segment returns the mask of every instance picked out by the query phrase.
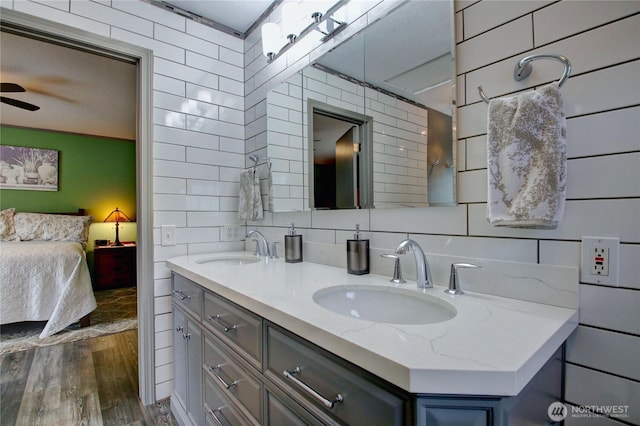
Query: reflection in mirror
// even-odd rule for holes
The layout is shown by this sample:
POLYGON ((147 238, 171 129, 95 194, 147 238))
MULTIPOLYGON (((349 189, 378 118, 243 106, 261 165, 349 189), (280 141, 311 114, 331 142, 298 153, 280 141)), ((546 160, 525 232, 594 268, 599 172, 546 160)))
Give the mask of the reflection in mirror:
POLYGON ((371 139, 373 118, 309 99, 307 110, 310 118, 308 136, 312 143, 309 162, 312 166, 313 178, 309 180, 310 190, 310 205, 317 209, 347 209, 372 207, 371 178, 371 144, 362 143, 371 139))
MULTIPOLYGON (((455 81, 452 2, 427 2, 417 0, 402 3, 382 18, 372 23, 359 33, 330 51, 310 66, 276 89, 267 98, 268 153, 276 168, 274 150, 282 151, 285 143, 290 155, 280 177, 274 176, 274 185, 283 182, 282 188, 273 192, 283 195, 282 202, 276 201, 276 210, 343 208, 417 207, 455 204, 455 110, 454 105, 455 81), (316 174, 316 163, 326 163, 326 155, 316 162, 314 152, 324 151, 315 145, 318 138, 312 130, 325 125, 327 111, 360 117, 369 117, 369 129, 365 133, 359 126, 348 135, 357 139, 358 155, 351 153, 349 173, 335 165, 330 179, 325 166, 321 174, 316 174), (288 99, 285 124, 283 107, 272 101, 289 95, 301 92, 301 100, 288 99), (345 197, 352 201, 338 203, 338 187, 348 186, 345 197), (316 105, 325 114, 313 114, 311 105, 316 105), (302 108, 302 114, 293 109, 294 105, 302 108), (416 31, 398 31, 399 28, 410 28, 416 31), (302 188, 291 186, 302 182, 302 188)), ((335 132, 343 136, 350 130, 334 123, 335 132)), ((336 151, 336 139, 332 142, 332 151, 336 151)))
POLYGON ((274 211, 300 211, 308 209, 308 194, 306 182, 307 164, 307 149, 303 147, 302 84, 302 72, 297 72, 267 94, 267 157, 271 160, 272 182, 274 205, 274 211))

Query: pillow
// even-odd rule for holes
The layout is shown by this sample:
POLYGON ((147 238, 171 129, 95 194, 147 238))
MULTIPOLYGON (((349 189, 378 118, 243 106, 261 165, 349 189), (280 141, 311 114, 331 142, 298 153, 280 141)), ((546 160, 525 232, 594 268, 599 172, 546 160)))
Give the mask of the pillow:
POLYGON ((11 208, 0 211, 0 241, 14 241, 18 239, 16 234, 14 220, 15 208, 11 208))
POLYGON ((49 214, 31 213, 25 213, 19 212, 14 215, 16 234, 21 241, 37 240, 44 241, 72 241, 81 243, 84 248, 86 248, 89 231, 89 226, 95 217, 91 216, 80 216, 49 214))

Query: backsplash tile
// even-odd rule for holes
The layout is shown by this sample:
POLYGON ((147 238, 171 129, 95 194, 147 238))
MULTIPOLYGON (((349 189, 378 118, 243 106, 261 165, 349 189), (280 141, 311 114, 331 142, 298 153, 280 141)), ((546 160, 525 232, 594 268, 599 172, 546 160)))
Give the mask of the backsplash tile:
POLYGON ((593 2, 587 9, 580 2, 562 1, 534 13, 534 17, 536 37, 536 44, 541 45, 584 31, 596 26, 636 13, 640 11, 640 3, 632 1, 619 1, 593 2))
POLYGON ((532 21, 531 16, 526 16, 458 44, 457 49, 457 73, 464 73, 502 59, 528 50, 533 47, 533 40, 532 21), (487 49, 486 46, 491 46, 491 49, 487 49))

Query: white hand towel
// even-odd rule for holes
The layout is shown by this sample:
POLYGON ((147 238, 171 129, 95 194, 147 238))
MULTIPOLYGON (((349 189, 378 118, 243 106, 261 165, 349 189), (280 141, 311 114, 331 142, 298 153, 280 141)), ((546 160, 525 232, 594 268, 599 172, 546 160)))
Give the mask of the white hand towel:
POLYGON ((269 166, 266 182, 267 187, 268 205, 268 211, 273 212, 274 210, 274 198, 273 183, 273 179, 271 171, 269 166))
POLYGON ((488 187, 487 220, 494 226, 555 229, 563 216, 566 191, 566 120, 558 84, 554 83, 534 91, 507 98, 492 99, 489 104, 487 137, 488 187))
POLYGON ((259 178, 255 172, 255 170, 251 168, 242 170, 240 176, 239 207, 239 218, 242 220, 254 220, 263 218, 262 202, 260 192, 259 178))

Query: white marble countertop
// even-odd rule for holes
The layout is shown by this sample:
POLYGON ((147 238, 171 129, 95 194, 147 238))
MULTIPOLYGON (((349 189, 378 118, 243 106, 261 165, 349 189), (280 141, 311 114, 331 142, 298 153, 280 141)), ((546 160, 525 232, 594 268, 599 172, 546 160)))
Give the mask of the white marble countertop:
MULTIPOLYGON (((307 262, 286 264, 284 259, 269 260, 247 265, 222 265, 196 262, 222 253, 175 257, 166 262, 170 269, 331 352, 412 393, 435 393, 481 395, 517 395, 577 326, 579 313, 575 310, 472 292, 457 297, 444 294, 444 287, 435 286, 425 292, 447 301, 455 307, 457 314, 452 320, 428 325, 402 325, 379 323, 341 316, 318 305, 311 298, 317 290, 336 285, 393 286, 388 277, 373 274, 358 276, 348 274, 345 269, 307 262)), ((415 281, 408 281, 402 288, 418 292, 415 281)))

